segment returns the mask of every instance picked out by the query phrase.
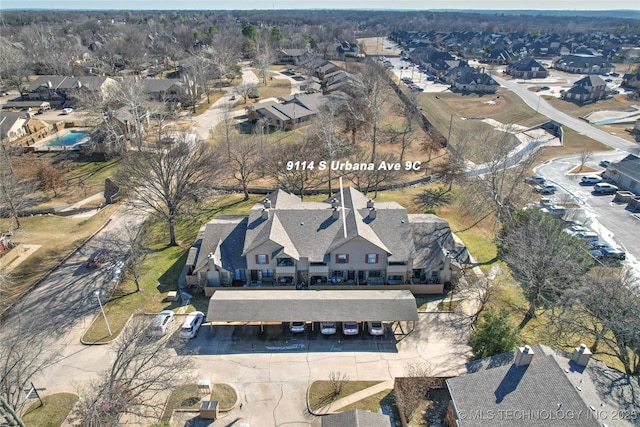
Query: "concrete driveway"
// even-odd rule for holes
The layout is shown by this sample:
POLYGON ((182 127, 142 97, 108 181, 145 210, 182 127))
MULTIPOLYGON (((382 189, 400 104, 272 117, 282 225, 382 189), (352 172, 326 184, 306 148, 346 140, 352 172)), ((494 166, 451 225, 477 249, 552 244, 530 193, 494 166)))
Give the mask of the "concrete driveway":
MULTIPOLYGON (((188 347, 195 352, 196 375, 201 379, 232 384, 238 391, 243 405, 232 410, 211 425, 226 426, 235 421, 247 423, 253 427, 292 426, 320 426, 320 419, 308 413, 306 403, 307 388, 316 380, 327 380, 332 371, 346 373, 350 380, 368 380, 385 381, 404 375, 405 367, 410 363, 429 363, 435 375, 455 375, 461 373, 470 351, 466 344, 471 319, 460 313, 422 313, 414 331, 403 337, 388 332, 384 337, 372 337, 362 331, 359 336, 345 337, 338 333, 330 337, 314 333, 295 336, 284 329, 281 335, 271 339, 260 338, 258 326, 206 326, 188 347)), ((269 330, 263 335, 272 335, 269 330)))

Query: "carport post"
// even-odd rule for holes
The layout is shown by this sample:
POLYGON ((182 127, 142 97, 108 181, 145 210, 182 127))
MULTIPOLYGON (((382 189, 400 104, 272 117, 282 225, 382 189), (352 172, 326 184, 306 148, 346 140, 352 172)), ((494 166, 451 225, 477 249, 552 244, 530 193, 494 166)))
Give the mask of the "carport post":
POLYGON ((262 321, 260 323, 261 333, 265 332, 264 331, 264 325, 262 321))

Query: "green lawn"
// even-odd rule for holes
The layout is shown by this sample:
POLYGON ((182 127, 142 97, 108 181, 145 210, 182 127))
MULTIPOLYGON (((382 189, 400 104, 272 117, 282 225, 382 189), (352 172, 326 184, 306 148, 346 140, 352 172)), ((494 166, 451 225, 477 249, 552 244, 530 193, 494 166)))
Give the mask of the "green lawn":
POLYGON ((77 395, 70 393, 57 393, 42 398, 45 406, 41 406, 38 400, 28 408, 22 417, 22 419, 26 427, 59 427, 67 417, 78 399, 77 395))
POLYGON ((360 409, 376 413, 380 412, 382 406, 394 408, 393 409, 396 414, 395 419, 399 419, 392 390, 385 390, 383 391, 353 403, 341 409, 340 412, 346 412, 355 409, 360 409))

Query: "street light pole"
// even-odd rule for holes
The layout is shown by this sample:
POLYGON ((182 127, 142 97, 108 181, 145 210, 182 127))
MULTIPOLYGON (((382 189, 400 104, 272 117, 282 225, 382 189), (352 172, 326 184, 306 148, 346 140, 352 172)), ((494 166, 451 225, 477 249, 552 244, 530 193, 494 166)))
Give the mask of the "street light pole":
POLYGON ((111 335, 112 337, 112 332, 109 325, 103 306, 100 299, 100 293, 97 289, 94 293, 97 298, 103 317, 110 337, 111 335))

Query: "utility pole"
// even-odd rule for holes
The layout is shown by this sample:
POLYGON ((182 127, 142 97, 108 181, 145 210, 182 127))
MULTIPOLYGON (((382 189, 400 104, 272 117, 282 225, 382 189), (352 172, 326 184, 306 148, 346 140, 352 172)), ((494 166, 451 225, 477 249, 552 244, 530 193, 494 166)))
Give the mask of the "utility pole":
POLYGON ((450 140, 452 127, 453 115, 452 113, 450 117, 450 122, 448 128, 447 144, 448 145, 450 140))

